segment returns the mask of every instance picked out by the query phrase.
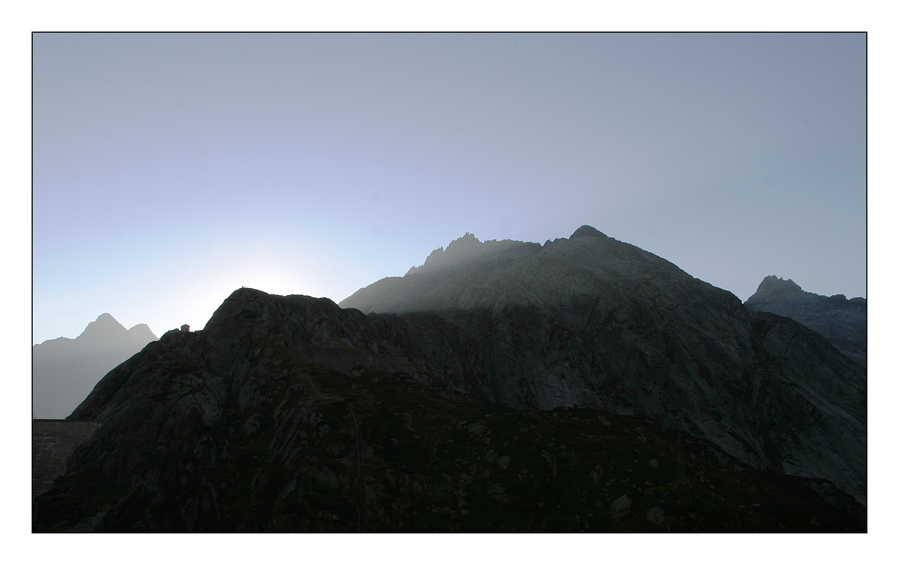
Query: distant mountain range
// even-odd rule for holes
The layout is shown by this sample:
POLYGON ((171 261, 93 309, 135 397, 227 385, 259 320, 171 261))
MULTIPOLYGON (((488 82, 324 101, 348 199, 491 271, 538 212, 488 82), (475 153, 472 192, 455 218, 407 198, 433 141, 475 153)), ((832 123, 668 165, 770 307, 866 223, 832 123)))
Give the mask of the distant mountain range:
POLYGON ((325 298, 278 296, 247 288, 235 290, 200 332, 170 331, 107 374, 69 418, 104 423, 70 459, 67 474, 36 499, 34 529, 51 531, 866 531, 866 377, 864 368, 807 327, 783 316, 751 310, 732 294, 694 278, 662 258, 583 226, 569 236, 541 244, 509 241, 480 241, 470 233, 434 253, 404 276, 381 279, 337 305, 325 298))
POLYGON ((88 325, 80 335, 73 339, 62 337, 33 345, 33 414, 35 418, 58 419, 67 417, 90 392, 100 379, 109 371, 139 351, 148 343, 158 339, 146 324, 139 324, 127 330, 110 314, 104 313, 88 325))
POLYGON ((820 334, 846 355, 862 364, 866 364, 867 342, 867 304, 865 298, 858 297, 847 300, 846 296, 841 294, 828 297, 803 291, 799 285, 789 279, 785 280, 775 276, 768 276, 760 284, 755 294, 746 301, 745 305, 753 312, 768 312, 791 318, 820 334))

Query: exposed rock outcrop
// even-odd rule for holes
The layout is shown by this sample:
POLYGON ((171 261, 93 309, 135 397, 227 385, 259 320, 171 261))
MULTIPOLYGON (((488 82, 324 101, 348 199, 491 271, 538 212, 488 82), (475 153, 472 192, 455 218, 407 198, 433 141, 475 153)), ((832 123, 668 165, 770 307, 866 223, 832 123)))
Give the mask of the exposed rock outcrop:
POLYGON ((756 312, 768 312, 791 318, 823 336, 844 354, 866 366, 867 356, 867 306, 865 298, 858 297, 847 300, 846 296, 840 294, 829 297, 803 291, 800 286, 790 279, 785 280, 774 275, 765 277, 754 294, 745 303, 750 310, 756 312))

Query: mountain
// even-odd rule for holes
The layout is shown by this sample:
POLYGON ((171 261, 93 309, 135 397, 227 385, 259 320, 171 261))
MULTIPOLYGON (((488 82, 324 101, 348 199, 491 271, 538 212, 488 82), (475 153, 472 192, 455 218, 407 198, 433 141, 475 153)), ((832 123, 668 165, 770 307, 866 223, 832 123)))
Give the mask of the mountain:
POLYGON ((157 339, 146 324, 139 324, 127 331, 111 314, 104 313, 88 325, 82 333, 74 339, 62 337, 44 342, 33 346, 33 413, 36 418, 61 419, 69 415, 107 372, 140 350, 148 343, 157 339))
POLYGON ((866 299, 858 297, 847 300, 846 296, 841 294, 828 297, 804 291, 790 279, 785 280, 774 275, 765 277, 754 294, 744 304, 753 312, 768 312, 791 318, 823 336, 839 350, 849 357, 865 365, 867 350, 867 308, 866 299))
POLYGON ((130 334, 136 338, 139 342, 148 343, 151 341, 156 341, 158 338, 151 330, 147 324, 138 324, 128 330, 130 334))
POLYGON ((509 240, 497 241, 493 240, 482 242, 470 232, 450 243, 446 249, 439 247, 428 256, 424 264, 418 267, 412 267, 406 274, 426 272, 433 272, 447 267, 495 258, 500 252, 506 256, 514 254, 516 249, 520 254, 527 255, 529 250, 533 252, 538 245, 509 240))
POLYGON ((569 237, 544 244, 510 242, 481 259, 429 270, 427 262, 419 272, 377 281, 339 304, 359 311, 401 314, 434 313, 466 337, 449 357, 459 360, 453 369, 427 373, 432 382, 479 396, 484 400, 526 409, 546 409, 575 404, 626 415, 638 415, 706 439, 744 463, 773 471, 830 479, 862 501, 866 491, 866 372, 819 336, 791 320, 747 309, 736 296, 688 275, 672 263, 636 247, 610 238, 590 226, 582 226, 569 237))
POLYGON ((466 339, 438 316, 365 315, 321 298, 277 296, 246 288, 233 292, 199 333, 173 330, 109 373, 69 419, 102 421, 101 427, 70 459, 66 475, 36 499, 34 531, 239 531, 397 532, 756 531, 866 531, 865 508, 826 480, 795 477, 745 466, 708 441, 644 419, 575 406, 544 410, 518 410, 428 382, 428 374, 452 368, 453 358, 443 356, 466 339))
POLYGON ((585 226, 568 238, 545 243, 481 242, 469 234, 403 277, 387 278, 357 292, 339 307, 328 299, 271 295, 252 289, 235 290, 200 332, 170 331, 106 375, 69 419, 101 421, 102 427, 70 458, 66 474, 35 501, 35 531, 866 531, 866 405, 863 370, 820 336, 788 318, 749 311, 735 296, 687 275, 671 263, 585 226))

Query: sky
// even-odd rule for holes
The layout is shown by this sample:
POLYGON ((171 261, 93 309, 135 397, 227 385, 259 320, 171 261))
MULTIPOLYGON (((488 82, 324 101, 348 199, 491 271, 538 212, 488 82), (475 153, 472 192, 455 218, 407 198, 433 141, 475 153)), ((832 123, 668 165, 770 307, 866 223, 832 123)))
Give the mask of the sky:
POLYGON ((669 260, 692 275, 747 300, 767 274, 792 279, 810 293, 867 297, 866 34, 695 34, 110 34, 37 33, 32 36, 32 343, 77 335, 104 311, 128 327, 145 322, 157 336, 184 323, 199 330, 230 292, 244 285, 273 293, 326 296, 337 302, 385 276, 402 276, 431 252, 470 231, 480 238, 541 242, 568 236, 584 223, 669 260))
MULTIPOLYGON (((0 146, 7 183, 2 214, 4 258, 16 276, 0 277, 11 315, 2 327, 4 344, 21 343, 22 328, 32 327, 33 344, 62 335, 73 337, 105 310, 128 326, 147 322, 157 335, 186 322, 199 327, 236 284, 265 270, 274 278, 303 270, 287 291, 331 296, 335 300, 385 275, 398 275, 467 230, 487 238, 547 239, 567 236, 583 223, 672 260, 688 272, 746 298, 767 273, 787 277, 818 294, 864 295, 863 169, 851 183, 837 182, 819 168, 857 171, 855 155, 864 148, 864 84, 845 90, 864 78, 864 42, 868 42, 870 270, 869 369, 871 383, 869 445, 891 445, 895 434, 889 399, 897 397, 887 364, 895 317, 893 244, 896 108, 896 37, 886 3, 858 2, 835 9, 791 0, 757 0, 750 6, 704 2, 585 3, 561 0, 549 4, 490 1, 283 3, 260 0, 249 11, 242 5, 156 0, 152 4, 46 1, 11 5, 0 24, 4 81, 0 146), (429 44, 402 52, 344 47, 282 50, 222 45, 169 56, 176 45, 145 46, 143 57, 119 42, 104 53, 80 45, 33 41, 32 31, 77 29, 584 30, 867 30, 862 42, 843 39, 821 51, 821 37, 806 48, 781 35, 751 44, 746 36, 700 36, 675 47, 651 36, 614 47, 607 36, 587 50, 583 39, 544 38, 542 48, 519 41, 510 60, 506 51, 457 47, 438 58, 429 44), (378 170, 421 182, 369 188, 377 156, 391 149, 370 142, 404 135, 427 110, 433 112, 422 135, 401 145, 426 157, 418 162, 388 158, 378 170), (428 197, 474 179, 467 197, 512 195, 493 215, 428 197), (276 264, 259 258, 250 241, 276 229, 306 236, 279 242, 276 264), (271 222, 253 221, 262 206, 229 215, 229 205, 253 192, 279 197, 266 211, 271 222), (401 214, 400 201, 422 215, 373 225, 376 217, 352 218, 364 204, 401 214), (260 174, 273 163, 295 167, 282 178, 300 196, 286 197, 260 174), (814 132, 802 155, 821 150, 817 164, 796 157, 796 120, 814 132), (78 190, 80 204, 69 194, 70 214, 41 212, 38 202, 78 190), (108 198, 148 187, 156 193, 117 211, 108 198), (54 158, 69 169, 71 183, 61 186, 37 183, 53 171, 54 158), (230 269, 210 243, 228 230, 234 254, 230 269), (844 219, 808 234, 822 208, 844 219), (370 160, 345 164, 343 149, 366 147, 370 160), (850 136, 832 120, 861 113, 850 136), (279 60, 302 57, 307 64, 273 72, 279 60), (809 198, 815 214, 799 204, 815 182, 822 192, 809 198), (354 172, 369 172, 354 192, 346 187, 354 172), (275 148, 264 162, 244 147, 275 148), (852 275, 860 291, 827 280, 852 275), (290 130, 307 145, 277 143, 290 130), (400 189, 419 192, 414 200, 398 201, 400 189), (836 242, 856 242, 850 258, 836 242), (253 135, 228 139, 220 135, 242 130, 253 135), (113 77, 97 75, 117 60, 113 77), (542 135, 553 156, 537 150, 542 135), (665 173, 672 163, 680 164, 678 177, 665 173), (434 90, 463 88, 462 97, 434 90), (361 126, 390 125, 379 134, 361 126), (182 160, 164 163, 178 147, 182 160), (444 115, 450 131, 434 129, 444 115), (309 281, 328 279, 319 292, 309 281), (824 140, 847 147, 821 149, 824 140), (293 90, 276 92, 291 77, 293 90), (139 104, 129 115, 125 101, 139 104)), ((892 449, 871 449, 869 483, 884 503, 871 508, 872 536, 804 540, 766 537, 731 558, 746 564, 787 549, 827 563, 884 554, 887 517, 878 511, 895 499, 892 449)), ((418 562, 423 549, 436 561, 453 562, 471 556, 472 541, 426 539, 427 546, 375 536, 365 539, 366 555, 385 550, 401 562, 418 562)), ((486 548, 531 563, 594 550, 590 536, 559 544, 526 537, 501 545, 495 537, 486 548)), ((680 550, 711 564, 730 541, 670 536, 654 544, 663 556, 680 550)), ((218 543, 225 563, 258 559, 261 551, 284 554, 276 539, 261 546, 223 537, 218 543)), ((82 552, 43 540, 28 552, 82 562, 82 552)), ((14 347, 12 375, 28 375, 31 347, 14 347)), ((171 544, 153 541, 138 552, 149 559, 171 555, 171 544)), ((608 539, 606 553, 633 555, 631 540, 608 539)), ((30 381, 11 378, 14 397, 30 395, 30 381)), ((30 417, 31 402, 21 402, 10 412, 17 421, 30 417)), ((306 553, 331 555, 334 549, 310 539, 306 553)), ((28 465, 3 470, 19 483, 27 480, 28 465)), ((32 442, 20 433, 17 452, 25 461, 32 442)), ((25 532, 21 522, 10 512, 7 531, 25 532)), ((27 488, 14 497, 27 512, 27 488)))

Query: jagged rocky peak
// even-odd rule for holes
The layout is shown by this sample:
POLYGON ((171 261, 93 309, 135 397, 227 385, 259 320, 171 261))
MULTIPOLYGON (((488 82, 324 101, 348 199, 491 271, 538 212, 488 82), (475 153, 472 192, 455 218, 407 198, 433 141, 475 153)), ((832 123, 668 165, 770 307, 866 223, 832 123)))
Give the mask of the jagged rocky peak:
POLYGON ((446 249, 442 246, 435 249, 430 253, 422 265, 410 268, 407 274, 429 270, 436 270, 459 262, 467 256, 471 256, 481 243, 479 239, 469 232, 466 232, 465 235, 452 241, 446 249))
POLYGON ((454 240, 445 248, 439 247, 430 253, 423 265, 411 268, 405 275, 417 273, 430 273, 476 261, 493 258, 500 254, 521 252, 526 254, 537 250, 540 245, 513 240, 490 240, 482 241, 469 231, 462 236, 454 240))
POLYGON ((837 294, 830 296, 820 295, 803 290, 800 286, 791 279, 785 279, 772 275, 764 277, 755 294, 747 300, 747 304, 763 301, 774 298, 789 297, 791 296, 795 298, 802 297, 811 300, 827 299, 835 303, 848 302, 856 305, 861 304, 866 304, 866 299, 862 297, 855 297, 850 300, 843 294, 837 294))
POLYGON ((476 248, 480 246, 482 242, 473 234, 467 231, 463 236, 454 240, 448 245, 445 253, 449 255, 460 253, 463 254, 466 252, 476 248))
MULTIPOLYGON (((471 233, 451 243, 445 251, 436 250, 422 267, 411 269, 407 276, 385 278, 362 289, 340 302, 340 306, 355 308, 365 312, 399 313, 436 311, 451 309, 492 308, 497 304, 513 303, 569 306, 580 297, 603 296, 605 300, 623 293, 633 294, 634 284, 654 281, 641 291, 658 291, 668 299, 675 301, 682 300, 677 294, 694 284, 666 286, 667 282, 691 277, 669 262, 648 252, 605 235, 588 224, 577 229, 570 239, 562 238, 544 244, 507 240, 490 240, 481 242, 471 233)), ((716 299, 739 303, 739 298, 715 288, 716 299)), ((694 300, 713 288, 703 282, 688 300, 694 300)))
POLYGON ((769 275, 764 278, 760 284, 754 296, 760 297, 765 296, 769 296, 775 294, 788 294, 792 293, 803 292, 800 286, 791 279, 784 279, 773 275, 769 275))
POLYGON ((820 334, 844 354, 862 364, 866 364, 867 313, 866 298, 856 298, 847 300, 845 295, 824 296, 805 291, 792 280, 786 280, 773 276, 768 276, 761 282, 756 293, 744 303, 749 310, 759 312, 768 312, 790 318, 820 334))
POLYGON ((473 233, 467 232, 463 236, 452 241, 446 248, 440 247, 433 251, 427 258, 421 269, 436 269, 460 263, 475 256, 481 248, 482 243, 473 233))

